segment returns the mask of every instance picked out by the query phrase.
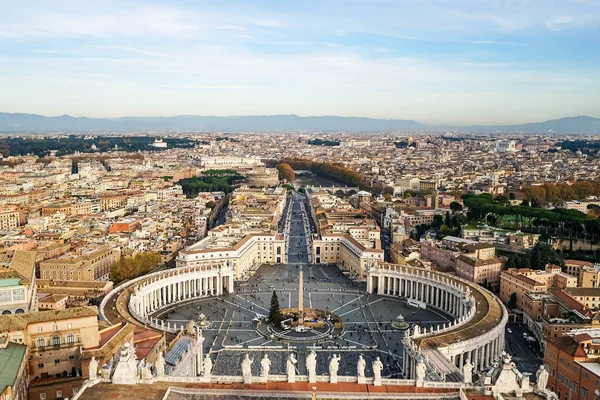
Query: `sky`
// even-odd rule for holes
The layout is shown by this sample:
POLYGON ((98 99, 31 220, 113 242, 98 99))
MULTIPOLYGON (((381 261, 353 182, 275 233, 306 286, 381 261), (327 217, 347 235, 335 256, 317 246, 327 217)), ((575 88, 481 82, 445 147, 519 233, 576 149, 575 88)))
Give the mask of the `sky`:
POLYGON ((356 116, 409 119, 431 124, 505 124, 531 122, 577 115, 600 117, 600 0, 288 0, 142 1, 0 0, 0 111, 98 117, 190 115, 266 115, 279 114, 356 116))

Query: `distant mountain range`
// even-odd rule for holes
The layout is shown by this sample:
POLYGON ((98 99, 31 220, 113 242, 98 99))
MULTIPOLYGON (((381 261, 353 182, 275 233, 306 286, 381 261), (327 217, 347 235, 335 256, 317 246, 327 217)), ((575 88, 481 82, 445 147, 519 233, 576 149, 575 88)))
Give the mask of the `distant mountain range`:
POLYGON ((418 132, 440 132, 491 133, 495 132, 506 133, 514 132, 531 133, 600 133, 600 119, 586 116, 571 117, 541 122, 516 125, 478 126, 425 125, 413 120, 389 119, 377 119, 357 117, 313 116, 303 117, 294 115, 246 116, 229 116, 225 117, 185 115, 168 117, 137 117, 103 118, 72 117, 67 115, 52 117, 33 114, 15 113, 0 113, 0 132, 57 132, 140 131, 174 131, 185 132, 192 131, 215 132, 258 131, 339 131, 376 132, 395 131, 418 132))

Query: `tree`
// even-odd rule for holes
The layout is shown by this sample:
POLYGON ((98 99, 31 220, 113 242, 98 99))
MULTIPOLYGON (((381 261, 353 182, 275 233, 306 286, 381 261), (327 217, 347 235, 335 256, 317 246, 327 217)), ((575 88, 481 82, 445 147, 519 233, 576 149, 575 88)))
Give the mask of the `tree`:
POLYGON ((206 203, 206 208, 212 209, 211 210, 215 208, 216 205, 214 201, 211 200, 206 203))
POLYGON ((156 268, 160 260, 160 255, 150 252, 145 252, 143 253, 139 253, 134 256, 129 256, 123 257, 115 264, 110 269, 110 280, 116 283, 120 282, 124 280, 136 278, 149 272, 156 268))
POLYGON ((295 172, 294 170, 289 164, 285 163, 281 163, 276 166, 276 167, 279 172, 279 178, 283 180, 284 179, 288 181, 289 182, 291 182, 295 180, 295 172))
POLYGON ((450 213, 448 212, 447 211, 445 215, 444 224, 448 227, 452 226, 451 225, 450 213))
POLYGON ((392 195, 388 193, 384 193, 384 197, 385 201, 389 202, 390 200, 391 202, 392 196, 392 195))
POLYGON ((487 289, 488 289, 488 282, 487 278, 484 278, 484 280, 482 284, 483 287, 487 289))
POLYGON ((539 270, 544 269, 547 264, 552 264, 560 266, 563 266, 564 262, 562 259, 550 245, 546 243, 538 242, 534 247, 531 252, 531 268, 535 270, 539 270))
POLYGON ((270 305, 269 320, 273 325, 278 326, 280 326, 279 325, 281 321, 281 314, 279 301, 275 290, 274 289, 272 296, 270 305))
POLYGON ((433 218, 432 227, 439 227, 444 223, 444 219, 441 214, 435 214, 433 218))
POLYGON ((384 195, 387 194, 391 195, 390 196, 394 194, 394 188, 390 186, 385 186, 383 190, 384 195))
POLYGON ((512 310, 513 309, 517 306, 517 295, 514 291, 513 293, 511 293, 508 303, 508 308, 512 310))
POLYGON ((453 214, 458 213, 456 212, 462 211, 463 207, 461 204, 455 201, 454 201, 450 203, 450 209, 452 210, 453 214))

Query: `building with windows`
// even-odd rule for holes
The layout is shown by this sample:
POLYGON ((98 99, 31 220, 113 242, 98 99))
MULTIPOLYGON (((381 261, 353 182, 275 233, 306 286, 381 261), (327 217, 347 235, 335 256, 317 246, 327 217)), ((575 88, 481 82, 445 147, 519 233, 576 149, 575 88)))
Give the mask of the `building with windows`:
POLYGON ((0 311, 2 315, 21 314, 32 311, 37 311, 35 267, 36 255, 35 251, 17 250, 8 250, 10 251, 0 252, 0 311))
POLYGON ((235 270, 235 279, 242 279, 252 274, 254 270, 264 263, 278 264, 287 262, 286 251, 286 241, 284 235, 276 232, 268 232, 243 233, 242 229, 229 226, 221 226, 210 231, 204 239, 180 251, 176 259, 177 267, 191 267, 216 265, 222 263, 228 263, 235 270))
POLYGON ((595 400, 600 398, 600 329, 582 329, 561 337, 552 337, 547 340, 544 362, 549 373, 547 388, 556 393, 559 399, 578 400, 595 400))
POLYGON ((527 268, 517 269, 511 268, 500 273, 500 299, 507 305, 513 292, 516 294, 516 309, 523 311, 528 310, 526 305, 528 302, 527 295, 533 293, 545 293, 551 288, 557 288, 561 289, 568 288, 573 288, 577 286, 577 278, 568 274, 563 273, 560 267, 550 264, 543 270, 534 270, 527 268))
POLYGON ((57 280, 94 281, 94 280, 105 281, 109 280, 110 267, 120 260, 120 251, 117 247, 102 246, 100 247, 89 247, 78 249, 72 252, 59 257, 40 262, 39 266, 41 279, 57 280))
POLYGON ((17 206, 11 205, 6 206, 2 206, 2 210, 0 210, 0 232, 10 231, 16 229, 21 225, 25 224, 25 218, 23 210, 17 206))
POLYGON ((0 345, 0 400, 25 400, 28 396, 28 361, 28 349, 26 345, 2 341, 0 345))
POLYGON ((376 243, 373 241, 368 241, 355 239, 353 235, 345 233, 341 234, 329 233, 331 234, 314 234, 312 242, 312 259, 317 264, 337 264, 342 270, 348 272, 354 279, 366 280, 367 274, 367 265, 377 261, 383 261, 384 257, 384 253, 383 249, 370 245, 376 243))

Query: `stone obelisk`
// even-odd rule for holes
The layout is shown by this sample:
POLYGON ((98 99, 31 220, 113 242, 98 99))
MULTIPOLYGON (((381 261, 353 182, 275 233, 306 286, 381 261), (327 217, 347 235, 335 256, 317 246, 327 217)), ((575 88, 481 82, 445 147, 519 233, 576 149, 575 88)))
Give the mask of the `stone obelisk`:
POLYGON ((299 317, 298 325, 298 329, 299 331, 303 331, 304 327, 303 326, 304 315, 303 310, 303 272, 302 267, 300 267, 299 278, 299 284, 298 288, 299 293, 298 304, 298 319, 299 317))

